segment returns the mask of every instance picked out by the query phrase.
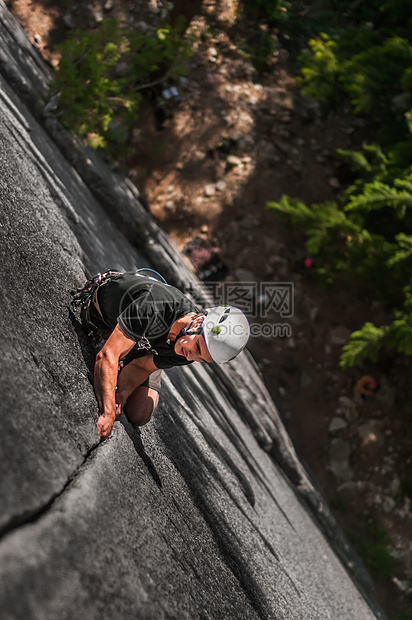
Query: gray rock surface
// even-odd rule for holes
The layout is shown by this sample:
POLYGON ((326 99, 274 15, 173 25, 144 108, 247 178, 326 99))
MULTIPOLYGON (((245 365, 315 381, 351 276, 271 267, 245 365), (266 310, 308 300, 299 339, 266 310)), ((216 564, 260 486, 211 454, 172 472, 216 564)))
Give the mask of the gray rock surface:
POLYGON ((128 269, 147 264, 160 269, 171 282, 185 288, 200 305, 207 303, 207 296, 176 249, 157 227, 140 201, 138 190, 115 174, 63 130, 55 119, 43 115, 47 97, 47 71, 0 0, 0 34, 3 43, 0 55, 0 168, 2 285, 0 292, 2 343, 1 370, 0 499, 0 607, 2 619, 45 620, 80 618, 198 619, 332 620, 385 618, 367 591, 369 579, 331 517, 326 505, 300 463, 252 359, 246 353, 225 367, 197 365, 169 370, 162 386, 161 402, 152 422, 138 432, 121 416, 109 441, 100 444, 95 427, 98 413, 92 387, 93 349, 70 308, 70 290, 80 285, 87 275, 109 268, 128 269), (351 567, 361 576, 363 595, 348 573, 351 567))

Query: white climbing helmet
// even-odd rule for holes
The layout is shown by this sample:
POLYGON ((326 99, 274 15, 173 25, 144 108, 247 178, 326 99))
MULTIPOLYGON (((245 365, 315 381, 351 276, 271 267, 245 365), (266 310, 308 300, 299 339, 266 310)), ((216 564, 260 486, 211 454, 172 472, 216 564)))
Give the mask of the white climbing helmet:
POLYGON ((234 306, 225 305, 209 308, 204 311, 206 315, 202 325, 202 331, 208 351, 215 362, 221 364, 230 360, 237 356, 247 344, 250 334, 250 327, 248 319, 240 309, 234 306))

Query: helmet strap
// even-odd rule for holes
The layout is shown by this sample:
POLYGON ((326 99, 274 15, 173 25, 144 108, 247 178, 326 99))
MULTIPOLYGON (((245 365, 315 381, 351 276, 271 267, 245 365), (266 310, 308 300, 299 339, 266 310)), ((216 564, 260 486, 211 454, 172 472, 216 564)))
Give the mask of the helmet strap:
POLYGON ((188 325, 184 328, 182 328, 175 338, 175 343, 180 338, 186 335, 198 335, 202 334, 203 330, 202 323, 199 327, 195 328, 192 327, 193 323, 195 322, 197 318, 206 316, 201 313, 195 315, 188 325))

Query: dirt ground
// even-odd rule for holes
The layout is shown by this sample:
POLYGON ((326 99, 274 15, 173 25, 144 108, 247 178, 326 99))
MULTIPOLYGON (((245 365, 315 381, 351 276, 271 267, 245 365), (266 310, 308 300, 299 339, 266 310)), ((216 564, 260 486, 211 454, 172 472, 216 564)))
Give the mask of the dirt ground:
MULTIPOLYGON (((356 148, 362 143, 363 124, 344 114, 322 119, 313 103, 303 100, 296 85, 295 71, 288 51, 280 47, 273 55, 272 69, 259 75, 238 45, 240 31, 233 0, 208 0, 190 27, 197 37, 187 81, 179 84, 182 100, 158 98, 164 111, 160 129, 153 101, 144 102, 137 125, 130 138, 134 153, 127 162, 127 172, 146 197, 151 212, 180 249, 197 236, 212 244, 228 269, 227 282, 268 284, 293 283, 293 316, 283 317, 271 307, 264 322, 288 324, 291 333, 284 337, 253 336, 249 346, 301 458, 319 480, 337 519, 351 538, 367 540, 371 522, 386 528, 393 565, 387 576, 375 575, 376 596, 391 619, 399 619, 411 600, 412 584, 411 502, 402 491, 406 480, 412 481, 410 413, 410 362, 391 359, 380 365, 342 371, 339 366, 339 354, 351 331, 360 328, 367 319, 379 324, 386 318, 381 308, 369 299, 367 292, 355 286, 321 290, 310 268, 305 268, 305 235, 290 230, 266 208, 267 201, 279 199, 283 193, 298 197, 307 204, 336 199, 341 191, 340 166, 335 154, 336 148, 356 148), (382 386, 373 400, 362 400, 354 387, 362 375, 372 375, 382 386), (342 445, 348 456, 338 456, 342 445), (343 471, 333 466, 337 459, 343 471)), ((51 66, 58 67, 58 55, 54 48, 73 24, 94 29, 103 16, 116 16, 141 30, 159 25, 164 7, 161 1, 105 0, 69 10, 70 4, 51 0, 6 0, 6 4, 51 66)), ((367 552, 377 551, 372 542, 367 552)))

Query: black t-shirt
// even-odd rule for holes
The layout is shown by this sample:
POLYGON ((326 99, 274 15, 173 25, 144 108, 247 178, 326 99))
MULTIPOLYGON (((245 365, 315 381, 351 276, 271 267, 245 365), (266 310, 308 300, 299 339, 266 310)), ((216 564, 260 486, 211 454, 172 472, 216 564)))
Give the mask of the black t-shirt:
POLYGON ((155 367, 162 369, 189 363, 184 356, 177 355, 174 351, 174 344, 167 342, 168 333, 174 322, 179 318, 189 313, 199 313, 198 308, 178 289, 153 278, 140 276, 131 271, 115 277, 100 287, 97 294, 99 305, 105 324, 98 320, 94 311, 92 319, 102 332, 111 332, 118 323, 125 335, 135 341, 136 345, 125 359, 125 363, 129 363, 133 359, 153 353, 155 367))

